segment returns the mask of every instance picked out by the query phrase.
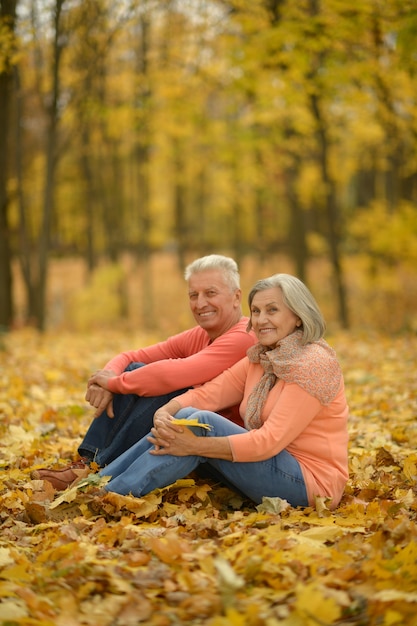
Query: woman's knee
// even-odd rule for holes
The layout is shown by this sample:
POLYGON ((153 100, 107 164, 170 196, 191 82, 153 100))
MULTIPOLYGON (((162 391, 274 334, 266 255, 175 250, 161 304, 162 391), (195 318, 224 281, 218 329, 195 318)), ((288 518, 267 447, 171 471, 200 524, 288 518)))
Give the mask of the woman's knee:
POLYGON ((246 432, 244 428, 238 425, 219 414, 206 410, 198 410, 193 416, 201 422, 211 427, 210 433, 215 436, 226 436, 234 434, 240 434, 246 432))
POLYGON ((192 416, 194 412, 195 414, 199 410, 192 407, 187 407, 182 409, 176 413, 175 418, 182 419, 186 419, 192 416))

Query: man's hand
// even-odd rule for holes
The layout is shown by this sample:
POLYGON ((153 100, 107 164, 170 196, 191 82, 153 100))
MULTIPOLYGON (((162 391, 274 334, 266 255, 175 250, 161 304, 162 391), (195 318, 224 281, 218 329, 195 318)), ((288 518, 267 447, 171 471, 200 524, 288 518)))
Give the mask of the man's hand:
POLYGON ((108 416, 112 418, 114 417, 113 404, 113 394, 107 388, 107 383, 110 378, 116 375, 112 370, 101 370, 89 378, 85 399, 92 406, 96 408, 94 415, 95 418, 101 415, 102 411, 106 411, 108 416))
POLYGON ((92 406, 96 408, 96 410, 94 413, 94 418, 99 417, 103 411, 106 411, 108 416, 112 419, 114 417, 113 404, 113 394, 109 391, 100 387, 97 385, 91 385, 87 390, 85 398, 88 403, 92 406))
POLYGON ((107 390, 108 388, 108 380, 118 375, 113 370, 109 370, 103 369, 104 370, 99 370, 89 378, 87 385, 88 388, 93 385, 97 385, 107 390))

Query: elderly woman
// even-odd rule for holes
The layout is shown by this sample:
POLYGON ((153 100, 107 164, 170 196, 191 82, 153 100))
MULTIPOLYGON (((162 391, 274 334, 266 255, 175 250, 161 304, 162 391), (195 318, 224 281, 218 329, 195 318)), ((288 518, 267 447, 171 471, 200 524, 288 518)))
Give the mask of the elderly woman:
POLYGON ((104 489, 121 494, 141 496, 184 477, 203 463, 207 463, 226 484, 231 485, 258 504, 264 496, 284 498, 293 506, 314 505, 316 495, 331 499, 330 507, 335 508, 341 499, 348 476, 347 431, 348 408, 345 396, 343 376, 334 351, 323 339, 325 324, 318 305, 309 290, 299 279, 287 274, 277 274, 256 283, 249 294, 250 322, 259 342, 249 349, 246 357, 214 379, 171 400, 156 412, 152 432, 102 470, 100 474, 112 477, 104 489), (215 412, 238 403, 245 428, 232 423, 215 412), (175 424, 174 416, 200 422, 202 426, 175 424))

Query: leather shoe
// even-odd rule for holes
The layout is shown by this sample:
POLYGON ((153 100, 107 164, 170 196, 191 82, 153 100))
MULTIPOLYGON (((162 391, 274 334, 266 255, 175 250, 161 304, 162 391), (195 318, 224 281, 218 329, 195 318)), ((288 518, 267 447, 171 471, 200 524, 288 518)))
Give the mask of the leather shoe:
POLYGON ((45 480, 52 484, 55 490, 62 491, 66 489, 76 481, 77 481, 88 476, 91 471, 87 461, 87 463, 82 460, 72 463, 61 469, 55 470, 44 468, 31 471, 31 478, 35 480, 45 480))

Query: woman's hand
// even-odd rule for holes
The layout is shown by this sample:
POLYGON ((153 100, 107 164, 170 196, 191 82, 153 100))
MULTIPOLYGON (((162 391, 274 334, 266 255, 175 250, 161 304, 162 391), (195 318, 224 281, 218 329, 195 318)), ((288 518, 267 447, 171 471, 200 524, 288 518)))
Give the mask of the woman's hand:
POLYGON ((153 444, 154 448, 149 451, 153 455, 160 456, 170 454, 174 456, 201 456, 211 458, 216 458, 233 461, 233 456, 228 437, 199 436, 195 435, 189 427, 180 425, 173 423, 173 417, 181 408, 178 402, 173 399, 166 405, 157 410, 154 416, 154 426, 151 430, 151 435, 147 438, 149 442, 153 444))
MULTIPOLYGON (((173 417, 165 407, 166 405, 156 411, 154 415, 154 426, 151 430, 152 436, 148 437, 148 441, 154 444, 156 451, 160 451, 166 448, 169 448, 171 444, 175 439, 176 435, 182 433, 184 429, 180 426, 173 424, 173 417)), ((169 452, 163 452, 166 454, 169 452)))
POLYGON ((176 456, 190 456, 188 455, 199 454, 195 448, 199 438, 194 435, 191 430, 186 427, 179 426, 174 424, 169 420, 163 421, 162 419, 158 424, 151 429, 151 436, 148 437, 148 441, 154 445, 154 449, 150 450, 150 454, 161 456, 169 454, 176 456))
POLYGON ((167 427, 172 427, 175 425, 172 424, 173 416, 171 412, 170 412, 163 406, 156 411, 154 415, 153 422, 155 428, 167 427))
POLYGON ((154 417, 153 422, 155 427, 158 427, 158 424, 162 425, 166 422, 172 421, 173 417, 181 408, 181 405, 173 397, 169 402, 162 406, 154 413, 154 417))
POLYGON ((181 405, 173 398, 168 403, 157 410, 154 415, 154 426, 151 430, 151 435, 147 440, 154 445, 154 449, 150 451, 151 454, 158 455, 162 455, 171 454, 177 456, 186 456, 198 453, 192 450, 191 445, 196 443, 199 438, 194 435, 188 428, 173 423, 173 419, 176 413, 181 409, 181 405))

